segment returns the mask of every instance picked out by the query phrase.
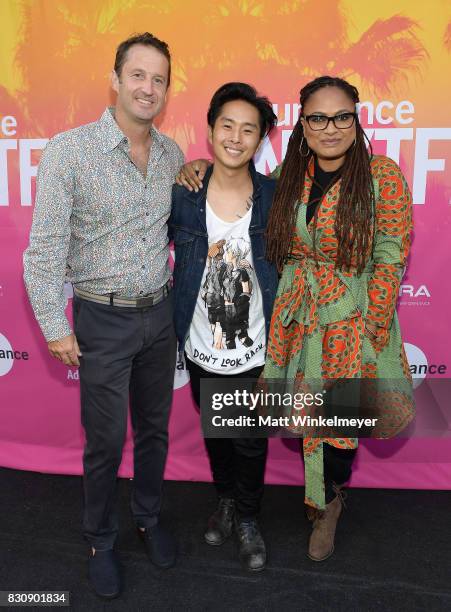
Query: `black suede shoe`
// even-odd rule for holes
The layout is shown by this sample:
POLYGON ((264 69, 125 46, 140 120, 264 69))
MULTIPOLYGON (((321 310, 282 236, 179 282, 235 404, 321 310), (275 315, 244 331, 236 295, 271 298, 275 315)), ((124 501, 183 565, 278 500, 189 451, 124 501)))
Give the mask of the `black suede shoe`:
POLYGON ((115 554, 113 550, 107 550, 105 551, 97 551, 89 558, 89 581, 97 595, 105 599, 112 599, 118 596, 120 592, 120 580, 118 563, 115 554))
POLYGON ((145 544, 151 562, 156 566, 162 569, 167 569, 175 565, 176 562, 177 550, 176 542, 172 535, 167 532, 159 523, 153 527, 147 528, 143 531, 138 528, 138 532, 145 544))
POLYGON ((266 565, 266 547, 257 522, 255 519, 243 519, 236 521, 235 527, 239 544, 239 559, 244 569, 255 572, 264 570, 266 565))
POLYGON ((207 529, 204 535, 205 540, 208 545, 218 546, 224 543, 228 537, 230 537, 232 531, 235 503, 233 499, 229 498, 220 498, 219 501, 217 510, 212 514, 208 521, 207 529))

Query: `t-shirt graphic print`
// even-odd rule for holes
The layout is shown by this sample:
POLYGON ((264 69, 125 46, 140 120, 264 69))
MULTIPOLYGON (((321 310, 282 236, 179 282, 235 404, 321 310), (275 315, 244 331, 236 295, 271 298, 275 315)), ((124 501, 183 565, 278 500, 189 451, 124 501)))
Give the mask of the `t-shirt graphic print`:
POLYGON ((188 357, 206 370, 220 374, 231 374, 243 372, 264 364, 265 342, 265 324, 263 312, 262 296, 253 265, 249 230, 252 208, 243 217, 232 223, 224 221, 215 214, 207 202, 206 215, 209 244, 208 256, 196 305, 186 344, 186 352, 188 357))

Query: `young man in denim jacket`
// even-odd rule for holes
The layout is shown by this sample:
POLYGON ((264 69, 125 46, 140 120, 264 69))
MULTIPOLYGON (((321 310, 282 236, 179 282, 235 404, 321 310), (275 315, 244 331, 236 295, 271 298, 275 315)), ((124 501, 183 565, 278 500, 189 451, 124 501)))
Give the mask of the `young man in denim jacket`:
MULTIPOLYGON (((201 190, 195 193, 179 185, 174 186, 169 231, 175 245, 175 324, 180 351, 184 350, 194 398, 198 406, 200 402, 200 383, 202 379, 223 377, 258 378, 264 365, 266 341, 278 281, 276 269, 265 259, 265 228, 275 188, 275 181, 256 172, 252 159, 263 139, 276 124, 277 119, 267 98, 259 96, 252 86, 242 83, 228 83, 217 90, 212 99, 208 113, 208 138, 213 150, 214 163, 207 171, 201 190)), ((238 536, 240 561, 247 570, 256 571, 264 569, 266 562, 266 549, 257 521, 263 490, 268 439, 204 438, 219 499, 218 507, 208 521, 205 539, 209 545, 220 545, 230 536, 234 524, 238 536)))

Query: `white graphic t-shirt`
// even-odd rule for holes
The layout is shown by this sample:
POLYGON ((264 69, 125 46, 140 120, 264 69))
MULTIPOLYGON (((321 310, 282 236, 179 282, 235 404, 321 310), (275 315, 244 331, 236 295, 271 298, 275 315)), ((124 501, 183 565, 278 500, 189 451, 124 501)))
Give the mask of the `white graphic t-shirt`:
POLYGON ((252 209, 235 222, 222 221, 206 202, 206 220, 209 243, 208 256, 194 313, 185 347, 187 356, 205 370, 220 374, 237 374, 264 364, 265 358, 265 323, 262 296, 253 264, 249 231, 252 209))

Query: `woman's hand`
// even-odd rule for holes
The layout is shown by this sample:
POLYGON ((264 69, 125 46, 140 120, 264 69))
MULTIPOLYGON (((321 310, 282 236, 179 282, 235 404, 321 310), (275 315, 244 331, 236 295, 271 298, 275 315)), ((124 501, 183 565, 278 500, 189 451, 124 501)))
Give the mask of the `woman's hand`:
POLYGON ((183 165, 175 179, 177 184, 186 188, 190 191, 195 191, 196 193, 203 187, 202 179, 204 178, 206 171, 211 163, 209 160, 203 159, 198 159, 183 165))
POLYGON ((380 327, 372 323, 366 322, 365 327, 365 335, 370 341, 377 354, 384 348, 389 341, 390 336, 389 332, 386 328, 380 327))

